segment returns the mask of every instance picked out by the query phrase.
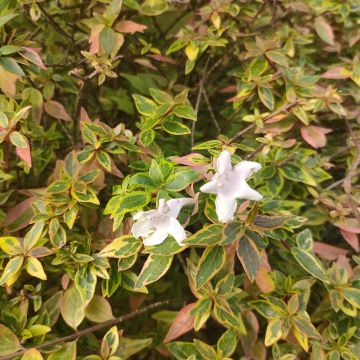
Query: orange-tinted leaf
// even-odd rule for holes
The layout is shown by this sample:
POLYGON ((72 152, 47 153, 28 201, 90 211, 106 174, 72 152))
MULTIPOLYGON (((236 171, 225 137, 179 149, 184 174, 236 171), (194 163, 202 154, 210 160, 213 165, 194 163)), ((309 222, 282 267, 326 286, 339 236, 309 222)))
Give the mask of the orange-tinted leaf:
POLYGON ((0 89, 6 94, 13 97, 16 95, 16 83, 19 77, 18 76, 7 71, 3 70, 3 69, 0 65, 0 89))
POLYGON ((29 144, 26 148, 22 148, 16 147, 16 152, 19 157, 26 162, 29 167, 31 168, 32 166, 32 161, 31 156, 30 147, 29 144))
POLYGON ((194 316, 190 315, 191 310, 194 308, 195 304, 196 303, 192 303, 187 305, 180 310, 170 328, 163 342, 166 343, 171 341, 175 339, 193 329, 194 323, 194 316))
POLYGON ((171 58, 170 57, 158 54, 149 54, 148 57, 149 57, 160 62, 168 63, 169 64, 176 65, 177 63, 176 61, 171 58))
POLYGON ((60 103, 56 101, 52 100, 47 100, 44 104, 44 108, 47 113, 51 116, 57 119, 59 119, 67 121, 72 121, 72 119, 68 113, 67 112, 64 106, 60 103))
POLYGON ((357 234, 349 232, 343 229, 340 229, 340 231, 342 235, 345 240, 352 248, 358 252, 359 252, 360 249, 359 244, 359 240, 357 234))
POLYGON ((143 32, 148 27, 145 25, 141 24, 128 20, 124 20, 117 23, 117 25, 115 27, 116 30, 123 33, 129 33, 133 34, 136 32, 143 32))
POLYGON ((304 140, 313 147, 316 148, 324 147, 326 144, 326 134, 327 134, 332 131, 331 129, 315 126, 309 126, 305 127, 301 127, 301 134, 304 140))
POLYGON ((89 42, 91 44, 90 51, 91 54, 95 54, 99 53, 100 47, 100 34, 104 27, 104 25, 102 24, 98 24, 93 27, 92 27, 90 35, 89 42))

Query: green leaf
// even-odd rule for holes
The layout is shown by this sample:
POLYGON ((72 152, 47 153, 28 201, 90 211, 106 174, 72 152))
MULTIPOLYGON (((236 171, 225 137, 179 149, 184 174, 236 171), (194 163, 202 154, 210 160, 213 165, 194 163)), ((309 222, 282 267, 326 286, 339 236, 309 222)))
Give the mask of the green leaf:
POLYGON ((194 327, 195 331, 199 331, 209 318, 211 314, 212 305, 212 301, 213 300, 208 297, 203 297, 198 300, 195 304, 195 306, 191 312, 191 315, 194 315, 195 319, 194 320, 194 327))
POLYGON ((38 278, 42 280, 47 280, 47 277, 45 273, 42 265, 40 261, 37 259, 33 257, 27 257, 26 259, 25 266, 26 270, 30 275, 38 278))
POLYGON ((116 43, 116 36, 114 30, 108 27, 104 27, 102 31, 101 30, 99 38, 100 40, 100 44, 103 51, 107 54, 111 54, 115 47, 116 43))
POLYGON ((162 125, 163 129, 170 134, 175 135, 183 135, 190 134, 191 132, 190 128, 178 121, 164 121, 162 125))
POLYGON ((77 348, 77 340, 74 341, 65 343, 60 350, 58 350, 52 353, 48 356, 47 360, 63 360, 67 359, 72 360, 76 360, 77 348))
POLYGON ((43 360, 43 358, 41 354, 37 349, 33 348, 26 351, 21 359, 22 360, 43 360))
POLYGON ((107 21, 109 26, 111 26, 119 15, 121 10, 123 0, 112 0, 103 15, 104 17, 107 21))
POLYGON ((63 318, 67 325, 76 330, 83 320, 85 316, 85 303, 80 293, 75 285, 71 285, 65 292, 63 298, 61 309, 61 313, 63 318))
POLYGON ((118 347, 119 343, 119 334, 118 330, 116 326, 113 326, 105 335, 103 338, 101 346, 101 353, 103 357, 107 359, 108 358, 115 353, 118 347))
POLYGON ((258 94, 262 102, 268 109, 273 110, 274 108, 275 102, 273 94, 271 90, 272 89, 270 89, 266 87, 258 87, 258 94))
POLYGON ((1 356, 5 356, 10 355, 22 349, 23 349, 18 338, 17 337, 10 329, 5 326, 1 324, 0 325, 0 339, 1 337, 0 346, 0 354, 1 356))
POLYGON ((282 227, 286 223, 289 218, 288 216, 273 216, 257 215, 255 219, 254 224, 256 227, 268 230, 275 229, 282 227))
POLYGON ((346 288, 341 289, 341 292, 344 298, 352 305, 357 308, 360 308, 360 289, 348 287, 346 288))
POLYGON ((194 343, 196 348, 204 360, 217 360, 216 353, 213 347, 197 339, 194 339, 194 343))
POLYGON ((290 164, 286 164, 285 166, 281 167, 278 169, 282 175, 286 178, 295 182, 301 182, 311 186, 315 186, 318 184, 315 180, 309 173, 306 169, 295 166, 290 164))
POLYGON ((249 73, 249 80, 251 80, 255 79, 259 77, 267 70, 269 66, 267 61, 266 60, 263 56, 262 56, 255 58, 250 64, 248 69, 249 73))
POLYGON ((79 268, 76 273, 75 278, 75 285, 77 289, 80 293, 86 306, 90 302, 94 295, 97 281, 96 271, 90 266, 85 266, 79 268))
POLYGON ((25 74, 22 69, 14 59, 9 57, 0 57, 0 66, 5 70, 9 72, 18 76, 25 76, 25 74))
POLYGON ((10 140, 12 144, 18 148, 19 148, 23 149, 28 147, 29 146, 28 141, 26 137, 20 133, 16 131, 12 131, 10 135, 10 140))
POLYGON ((311 251, 313 248, 313 241, 312 234, 310 229, 304 229, 304 230, 297 234, 296 236, 296 240, 297 246, 303 250, 307 251, 311 251))
POLYGON ((187 246, 180 246, 172 236, 168 236, 162 243, 154 246, 146 246, 142 253, 147 254, 151 253, 159 255, 171 255, 179 253, 184 250, 187 246))
POLYGON ((13 258, 12 258, 7 264, 4 270, 0 279, 0 285, 4 285, 5 283, 10 286, 11 285, 16 281, 18 277, 24 260, 24 256, 17 256, 13 258))
POLYGON ((7 22, 18 16, 20 14, 6 14, 8 15, 1 16, 0 19, 0 27, 4 26, 7 22))
POLYGON ((299 331, 306 336, 318 339, 322 339, 319 333, 312 323, 307 313, 303 312, 299 312, 293 317, 294 325, 297 329, 299 331))
MULTIPOLYGON (((190 356, 194 355, 198 355, 198 351, 196 349, 195 345, 191 342, 183 342, 177 341, 179 342, 172 342, 165 345, 166 347, 177 360, 182 360, 190 358, 190 356)), ((197 356, 196 360, 200 359, 197 356)))
POLYGON ((26 251, 30 250, 31 249, 37 244, 40 239, 41 238, 44 226, 44 222, 43 221, 39 221, 35 223, 31 229, 26 235, 24 239, 23 246, 26 251))
POLYGON ((282 320, 278 319, 273 319, 269 321, 266 331, 265 338, 265 346, 270 346, 277 342, 283 335, 282 328, 283 324, 282 320))
POLYGON ((197 120, 197 115, 191 105, 176 105, 174 108, 174 114, 179 117, 195 121, 197 120))
POLYGON ((203 228, 183 241, 185 244, 194 245, 199 245, 208 246, 217 244, 221 242, 222 238, 222 234, 223 226, 218 224, 213 224, 205 226, 203 228))
POLYGON ((184 189, 198 179, 199 175, 196 171, 190 170, 182 170, 184 171, 179 171, 169 176, 165 185, 165 190, 170 191, 178 192, 184 189))
POLYGON ((216 320, 223 325, 228 328, 233 328, 237 330, 242 334, 246 334, 246 330, 240 314, 241 313, 235 313, 231 308, 227 302, 223 300, 220 301, 221 298, 217 298, 214 307, 213 314, 216 320))
POLYGON ((10 236, 3 236, 5 237, 0 237, 0 248, 6 253, 10 255, 17 255, 22 254, 24 250, 20 242, 16 237, 10 236))
POLYGON ((235 222, 230 222, 225 225, 223 229, 223 240, 221 241, 221 245, 227 245, 232 243, 235 241, 239 240, 242 235, 243 224, 239 221, 233 221, 235 222))
POLYGON ((157 107, 156 103, 150 99, 141 95, 135 94, 132 95, 132 96, 135 102, 136 107, 139 113, 146 116, 151 116, 155 114, 157 107))
POLYGON ((140 138, 141 143, 146 146, 150 145, 154 140, 155 138, 155 131, 152 129, 148 129, 150 130, 142 131, 141 131, 139 136, 140 138))
POLYGON ((322 263, 314 256, 310 253, 299 248, 292 248, 291 250, 292 254, 296 260, 304 269, 306 271, 315 277, 321 280, 326 283, 330 282, 329 281, 326 274, 326 271, 322 263))
POLYGON ((135 354, 141 351, 146 348, 152 344, 153 340, 152 338, 136 339, 127 338, 122 336, 119 341, 119 345, 117 350, 114 355, 118 356, 122 359, 124 360, 129 359, 135 354))
POLYGON ((108 245, 100 251, 99 256, 107 257, 122 258, 131 256, 137 253, 140 249, 142 245, 142 242, 131 235, 124 235, 115 239, 108 245))
POLYGON ((237 251, 237 255, 250 281, 253 282, 259 270, 260 266, 260 255, 258 250, 255 244, 252 239, 247 236, 243 236, 238 242, 237 251))
POLYGON ((108 301, 103 297, 99 295, 94 295, 94 296, 91 300, 87 306, 85 310, 85 314, 86 318, 93 322, 98 323, 106 321, 108 321, 113 318, 112 310, 111 306, 108 301))
POLYGON ((204 284, 210 280, 220 271, 223 266, 225 262, 226 257, 226 253, 224 247, 220 246, 210 247, 206 248, 201 257, 199 263, 197 267, 196 280, 196 289, 201 288, 204 284))
POLYGON ((173 100, 172 96, 165 92, 155 88, 150 88, 149 90, 151 95, 156 102, 160 104, 164 104, 171 105, 173 100))
POLYGON ((108 153, 104 151, 99 151, 96 155, 96 157, 100 165, 107 171, 111 173, 112 170, 111 159, 108 153))
POLYGON ((173 255, 167 256, 158 255, 154 254, 150 254, 145 262, 136 282, 135 287, 137 289, 141 288, 160 279, 169 269, 173 259, 173 255))
POLYGON ((229 357, 233 354, 235 350, 239 340, 239 336, 238 332, 233 330, 234 329, 228 329, 225 333, 224 332, 218 341, 217 346, 217 352, 219 357, 220 355, 220 358, 224 358, 229 357))
POLYGON ((270 50, 266 52, 266 56, 273 62, 284 67, 287 67, 288 65, 288 60, 285 54, 279 50, 270 50))
POLYGON ((166 0, 145 0, 142 4, 140 8, 140 12, 144 15, 151 16, 157 16, 163 13, 164 12, 168 9, 168 5, 166 0))
POLYGON ((116 201, 114 205, 109 202, 105 210, 104 209, 104 214, 108 214, 113 213, 123 214, 137 210, 141 209, 148 204, 151 199, 150 193, 142 191, 136 191, 123 195, 117 196, 115 197, 116 201), (109 204, 115 207, 112 208, 108 208, 109 204))
POLYGON ((210 149, 219 148, 222 146, 222 142, 219 140, 210 140, 197 145, 192 148, 194 150, 205 150, 210 149))

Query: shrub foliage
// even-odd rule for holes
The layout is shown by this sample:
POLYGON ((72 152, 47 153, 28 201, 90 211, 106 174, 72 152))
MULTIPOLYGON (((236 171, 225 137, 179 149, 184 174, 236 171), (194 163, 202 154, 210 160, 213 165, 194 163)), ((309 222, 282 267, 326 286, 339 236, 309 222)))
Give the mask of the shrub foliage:
POLYGON ((105 360, 174 358, 179 360, 262 359, 306 359, 355 360, 360 358, 360 290, 359 271, 360 195, 358 182, 360 159, 360 8, 358 0, 45 0, 1 0, 0 5, 0 337, 0 359, 48 360, 69 359, 105 360))

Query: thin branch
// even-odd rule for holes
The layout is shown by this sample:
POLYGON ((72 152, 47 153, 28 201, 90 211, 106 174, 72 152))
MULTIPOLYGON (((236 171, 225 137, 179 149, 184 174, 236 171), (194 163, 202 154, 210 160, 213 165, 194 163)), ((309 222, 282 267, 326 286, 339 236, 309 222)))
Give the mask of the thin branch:
POLYGON ((44 15, 55 30, 60 34, 61 34, 71 40, 72 44, 74 41, 73 37, 64 30, 61 27, 45 9, 41 3, 37 2, 37 5, 41 11, 44 15))
POLYGON ((206 90, 203 87, 203 93, 204 99, 206 103, 207 107, 213 122, 219 134, 221 131, 221 129, 213 111, 212 107, 207 94, 206 90))
MULTIPOLYGON (((49 341, 43 343, 34 347, 37 349, 40 349, 62 343, 74 340, 82 336, 84 336, 104 328, 107 328, 113 325, 118 324, 147 312, 153 309, 169 304, 171 300, 163 301, 151 304, 147 306, 129 313, 125 315, 106 321, 85 329, 76 332, 67 336, 49 341)), ((7 356, 1 357, 0 360, 9 360, 13 358, 24 354, 28 349, 24 349, 22 350, 7 356)))
MULTIPOLYGON (((195 113, 198 114, 204 85, 207 75, 206 73, 210 58, 207 59, 202 75, 199 86, 199 89, 196 103, 195 108, 195 113)), ((196 125, 196 121, 193 121, 192 125, 191 134, 191 147, 193 147, 195 143, 195 135, 196 125)))

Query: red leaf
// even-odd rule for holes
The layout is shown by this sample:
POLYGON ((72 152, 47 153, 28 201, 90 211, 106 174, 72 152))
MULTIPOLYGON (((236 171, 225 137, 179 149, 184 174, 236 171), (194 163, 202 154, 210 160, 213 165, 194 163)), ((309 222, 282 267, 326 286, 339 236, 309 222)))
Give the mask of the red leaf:
POLYGON ((67 112, 64 106, 60 103, 56 101, 52 100, 49 100, 44 103, 44 108, 47 113, 51 116, 57 119, 59 119, 67 121, 72 121, 72 119, 70 116, 67 112))
POLYGON ((327 134, 332 131, 331 129, 315 126, 310 126, 306 127, 302 127, 301 130, 301 134, 304 140, 313 147, 316 148, 324 147, 326 144, 326 134, 327 134))
POLYGON ((196 303, 192 303, 185 306, 179 311, 174 321, 170 327, 166 336, 163 342, 167 343, 179 337, 184 334, 193 329, 194 323, 194 316, 190 315, 190 313, 194 307, 196 303))
POLYGON ((321 257, 328 260, 335 260, 337 259, 339 255, 345 255, 347 254, 347 250, 321 242, 314 242, 314 252, 320 256, 321 257))
POLYGON ((115 27, 116 30, 123 33, 129 33, 133 34, 136 32, 142 32, 147 29, 147 26, 142 24, 137 23, 129 20, 123 20, 125 21, 120 21, 115 27))
POLYGON ((176 65, 178 64, 177 61, 176 61, 171 58, 167 56, 156 54, 148 54, 150 55, 146 55, 149 57, 160 62, 168 63, 169 64, 176 65))
POLYGON ((7 230, 11 232, 17 231, 24 228, 29 225, 30 220, 33 215, 31 206, 36 197, 31 197, 19 203, 7 211, 7 217, 5 221, 4 226, 8 228, 7 230))
POLYGON ((322 78, 331 79, 345 79, 350 77, 351 75, 351 74, 347 69, 342 66, 337 66, 335 67, 330 69, 321 75, 322 78))
POLYGON ((342 235, 345 240, 352 248, 358 252, 359 252, 360 248, 359 245, 359 241, 358 236, 354 233, 352 233, 342 229, 340 229, 340 231, 342 235))
POLYGON ((32 166, 32 161, 31 156, 30 147, 29 145, 25 148, 20 148, 16 147, 16 152, 19 157, 26 162, 29 167, 31 168, 32 166))

